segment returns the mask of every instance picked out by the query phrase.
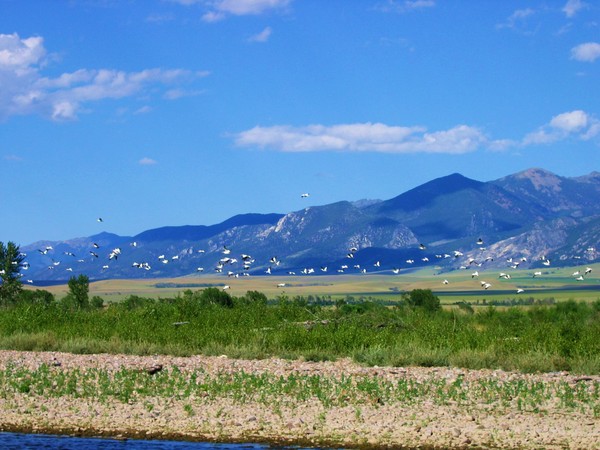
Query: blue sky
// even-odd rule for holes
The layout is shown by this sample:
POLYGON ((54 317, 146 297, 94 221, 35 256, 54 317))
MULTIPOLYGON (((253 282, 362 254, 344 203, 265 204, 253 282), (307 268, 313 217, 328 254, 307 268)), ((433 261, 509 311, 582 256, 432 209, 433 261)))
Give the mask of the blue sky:
POLYGON ((342 200, 388 199, 435 178, 456 172, 481 181, 493 180, 532 167, 541 167, 563 176, 580 176, 600 168, 600 4, 591 0, 471 1, 435 0, 0 0, 0 165, 2 176, 0 239, 24 245, 43 239, 63 240, 107 231, 126 236, 165 225, 211 225, 243 212, 282 213, 342 200))

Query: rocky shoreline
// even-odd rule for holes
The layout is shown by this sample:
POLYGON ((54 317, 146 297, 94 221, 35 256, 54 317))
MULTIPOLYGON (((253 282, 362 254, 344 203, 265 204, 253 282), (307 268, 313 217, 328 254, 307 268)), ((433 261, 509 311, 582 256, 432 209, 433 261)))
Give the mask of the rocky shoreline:
POLYGON ((239 360, 222 357, 193 356, 189 357, 113 355, 79 355, 49 352, 0 351, 0 371, 8 367, 35 370, 44 364, 57 373, 93 369, 116 371, 124 369, 146 371, 152 367, 186 373, 201 370, 203 374, 213 376, 243 372, 247 374, 268 374, 282 379, 291 375, 321 377, 334 380, 342 377, 423 383, 433 380, 440 385, 450 385, 459 378, 465 384, 489 380, 496 385, 506 383, 531 385, 546 392, 542 408, 524 407, 519 399, 509 402, 472 400, 440 402, 433 393, 414 402, 384 402, 380 400, 327 404, 315 398, 291 399, 272 405, 253 400, 241 402, 226 395, 181 398, 158 396, 124 402, 114 398, 102 401, 89 396, 41 396, 33 392, 11 392, 0 397, 0 430, 7 431, 70 434, 85 436, 227 442, 252 442, 291 445, 381 449, 388 448, 415 448, 456 449, 461 448, 600 449, 600 418, 596 411, 581 406, 567 408, 549 394, 548 386, 580 386, 579 392, 589 392, 597 396, 600 389, 600 377, 579 377, 565 372, 546 374, 525 374, 495 370, 468 370, 455 368, 385 367, 363 367, 347 359, 331 362, 290 361, 278 359, 256 360, 239 360))

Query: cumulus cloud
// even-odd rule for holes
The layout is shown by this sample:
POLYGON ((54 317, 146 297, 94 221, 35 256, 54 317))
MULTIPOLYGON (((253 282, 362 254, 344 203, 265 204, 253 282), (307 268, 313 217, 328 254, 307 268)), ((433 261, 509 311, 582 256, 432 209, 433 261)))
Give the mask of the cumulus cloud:
POLYGON ((282 126, 262 127, 258 126, 235 135, 235 142, 237 146, 267 148, 287 152, 306 152, 328 150, 366 152, 404 153, 443 153, 460 154, 474 151, 488 141, 479 129, 461 124, 448 130, 429 132, 423 127, 417 126, 407 127, 395 126, 369 122, 365 123, 343 124, 330 126, 312 125, 302 127, 282 126))
POLYGON ((361 123, 341 124, 329 126, 317 124, 302 126, 279 125, 266 127, 258 126, 233 135, 235 143, 238 147, 267 149, 284 152, 305 152, 328 151, 355 152, 463 154, 483 149, 494 151, 502 151, 534 145, 549 144, 571 138, 587 140, 600 136, 600 120, 582 110, 575 110, 556 115, 546 124, 527 134, 521 140, 507 138, 491 139, 479 128, 467 125, 458 125, 447 130, 429 131, 423 126, 392 126, 381 123, 361 123))
POLYGON ((145 157, 141 159, 137 162, 141 165, 147 166, 148 165, 156 165, 157 163, 157 161, 151 158, 145 157))
POLYGON ((587 42, 579 45, 571 49, 571 58, 579 61, 586 62, 593 62, 600 57, 600 43, 592 42, 587 42))
MULTIPOLYGON (((272 10, 283 9, 289 6, 292 0, 212 0, 201 2, 209 5, 210 9, 201 18, 207 22, 213 22, 221 20, 230 15, 240 16, 251 15, 260 15, 272 10)), ((192 0, 180 0, 179 3, 186 4, 199 3, 192 0)))
POLYGON ((249 38, 249 42, 258 42, 262 43, 267 42, 270 37, 272 33, 272 31, 271 27, 266 27, 265 29, 249 38))
POLYGON ((137 72, 130 72, 108 69, 81 69, 52 78, 44 76, 43 71, 46 64, 46 53, 42 37, 21 38, 17 33, 8 35, 0 34, 0 115, 0 119, 15 115, 40 114, 53 120, 75 120, 85 104, 105 99, 118 99, 148 92, 161 86, 170 86, 192 80, 200 76, 186 70, 147 69, 137 72))
POLYGON ((574 17, 577 13, 577 12, 586 7, 588 5, 580 0, 568 0, 564 7, 563 6, 562 11, 565 13, 566 17, 570 18, 574 17))
POLYGON ((523 145, 537 144, 547 144, 574 137, 584 140, 588 140, 600 134, 600 121, 593 116, 581 110, 576 110, 568 112, 562 113, 553 117, 549 123, 526 135, 522 142, 523 145))

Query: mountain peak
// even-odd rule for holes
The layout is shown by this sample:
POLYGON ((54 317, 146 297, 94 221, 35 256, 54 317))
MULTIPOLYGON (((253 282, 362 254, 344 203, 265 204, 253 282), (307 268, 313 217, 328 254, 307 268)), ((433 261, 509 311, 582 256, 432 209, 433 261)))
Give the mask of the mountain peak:
POLYGON ((442 195, 445 195, 467 189, 480 189, 485 183, 468 178, 458 173, 453 174, 435 179, 419 186, 400 195, 384 202, 381 207, 381 211, 387 211, 396 209, 400 209, 406 211, 413 211, 428 206, 437 198, 442 195))
POLYGON ((542 190, 558 192, 561 190, 561 178, 553 173, 544 169, 538 168, 531 168, 513 175, 517 179, 526 179, 530 181, 536 190, 542 190))
POLYGON ((574 180, 586 183, 600 183, 600 172, 596 171, 592 171, 592 172, 586 175, 575 177, 574 180))

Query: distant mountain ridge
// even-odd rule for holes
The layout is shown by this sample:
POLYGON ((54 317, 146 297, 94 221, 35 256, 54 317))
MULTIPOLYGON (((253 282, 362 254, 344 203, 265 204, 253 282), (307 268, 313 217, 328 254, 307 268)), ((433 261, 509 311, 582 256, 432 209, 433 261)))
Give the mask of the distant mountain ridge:
POLYGON ((248 213, 234 216, 218 224, 209 226, 201 225, 167 226, 145 231, 135 236, 133 239, 143 241, 151 241, 174 240, 178 239, 186 241, 199 240, 205 239, 234 227, 265 224, 275 224, 284 214, 262 214, 248 213))
POLYGON ((82 272, 92 278, 170 277, 215 272, 237 276, 271 273, 351 273, 365 270, 389 273, 392 268, 408 269, 434 263, 441 271, 458 269, 468 264, 485 262, 489 267, 505 267, 509 259, 519 258, 523 267, 541 267, 543 257, 565 266, 596 261, 600 258, 597 248, 600 237, 600 172, 577 177, 562 177, 543 169, 533 168, 493 181, 481 182, 456 173, 427 182, 388 200, 342 201, 326 205, 312 206, 285 214, 241 214, 214 225, 167 226, 145 231, 131 237, 106 233, 63 241, 43 241, 21 247, 27 254, 28 270, 23 277, 34 280, 65 280, 82 272), (108 258, 113 249, 120 249, 117 258, 108 258))

